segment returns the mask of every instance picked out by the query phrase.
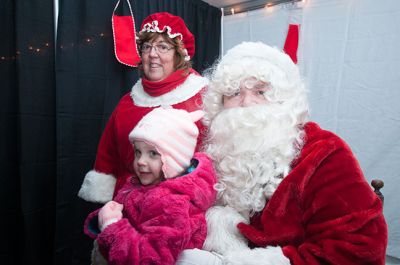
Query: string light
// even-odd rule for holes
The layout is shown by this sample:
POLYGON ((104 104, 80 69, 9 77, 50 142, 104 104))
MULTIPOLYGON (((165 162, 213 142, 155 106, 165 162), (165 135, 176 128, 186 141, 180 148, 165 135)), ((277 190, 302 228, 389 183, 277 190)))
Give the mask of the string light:
MULTIPOLYGON (((46 48, 50 48, 51 47, 51 43, 47 42, 42 43, 44 44, 38 46, 29 44, 27 47, 28 50, 34 52, 34 54, 38 54, 36 55, 43 54, 46 50, 46 48)), ((2 61, 13 60, 17 59, 21 54, 21 51, 17 50, 14 55, 4 56, 0 56, 0 60, 2 61)), ((92 38, 93 37, 87 37, 83 39, 83 42, 90 43, 95 43, 96 39, 96 37, 92 38)), ((69 47, 73 47, 76 45, 73 43, 71 43, 66 46, 65 45, 59 45, 59 49, 65 50, 69 47)), ((107 37, 107 33, 101 32, 96 35, 98 39, 100 37, 102 38, 107 37)))
POLYGON ((224 15, 229 15, 238 14, 243 12, 247 12, 259 9, 263 9, 263 8, 271 12, 275 9, 275 6, 283 4, 291 4, 293 5, 297 3, 301 3, 303 5, 308 0, 267 0, 265 1, 244 1, 244 2, 228 6, 223 9, 224 15), (258 2, 263 2, 261 3, 258 2))

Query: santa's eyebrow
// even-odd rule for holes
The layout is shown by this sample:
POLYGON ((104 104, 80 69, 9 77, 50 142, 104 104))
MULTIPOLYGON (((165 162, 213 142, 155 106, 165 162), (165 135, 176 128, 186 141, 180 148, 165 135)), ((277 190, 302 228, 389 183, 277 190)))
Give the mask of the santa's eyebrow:
POLYGON ((263 83, 257 84, 253 87, 256 89, 263 89, 267 90, 272 88, 272 86, 269 82, 267 83, 263 83))

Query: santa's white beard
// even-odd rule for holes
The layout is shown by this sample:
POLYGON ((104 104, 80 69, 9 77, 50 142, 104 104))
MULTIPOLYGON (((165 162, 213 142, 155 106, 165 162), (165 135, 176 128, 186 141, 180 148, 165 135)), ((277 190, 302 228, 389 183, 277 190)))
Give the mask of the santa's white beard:
POLYGON ((297 154, 298 148, 301 144, 301 131, 295 118, 279 104, 272 105, 259 105, 251 107, 226 109, 220 112, 213 120, 210 127, 209 136, 207 140, 206 151, 214 161, 218 176, 218 205, 228 205, 243 213, 252 213, 260 211, 264 208, 266 201, 273 194, 277 187, 290 170, 290 164, 297 154))

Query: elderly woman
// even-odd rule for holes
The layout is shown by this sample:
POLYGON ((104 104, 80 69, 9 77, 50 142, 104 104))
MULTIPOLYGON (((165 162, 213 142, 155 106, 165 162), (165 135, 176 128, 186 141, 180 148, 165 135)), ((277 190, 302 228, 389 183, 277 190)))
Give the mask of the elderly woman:
MULTIPOLYGON (((103 203, 112 199, 114 194, 120 189, 126 180, 133 172, 132 166, 134 158, 134 153, 128 138, 129 133, 136 125, 141 118, 155 108, 165 104, 177 109, 184 109, 190 112, 199 109, 202 103, 200 93, 207 84, 207 79, 202 77, 192 69, 190 59, 192 59, 195 51, 195 40, 193 34, 189 31, 184 22, 180 17, 172 15, 166 12, 152 14, 145 19, 141 26, 137 43, 142 60, 139 66, 140 78, 129 93, 122 98, 113 112, 103 133, 98 148, 94 169, 87 173, 78 195, 87 201, 103 203)), ((201 122, 197 122, 197 125, 202 132, 201 122)))

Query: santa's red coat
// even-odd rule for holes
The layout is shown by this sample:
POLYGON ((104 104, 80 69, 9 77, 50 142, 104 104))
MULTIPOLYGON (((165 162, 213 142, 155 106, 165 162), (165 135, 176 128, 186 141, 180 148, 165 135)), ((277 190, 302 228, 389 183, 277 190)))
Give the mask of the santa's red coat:
POLYGON ((382 211, 382 202, 372 190, 364 177, 359 165, 350 149, 341 138, 330 132, 320 129, 316 123, 308 123, 305 127, 305 143, 298 158, 293 162, 291 171, 282 181, 262 212, 254 217, 250 226, 243 223, 238 225, 240 232, 248 238, 251 243, 258 247, 275 246, 281 246, 284 255, 290 259, 291 264, 336 264, 340 265, 369 264, 384 264, 387 241, 387 228, 382 211))

